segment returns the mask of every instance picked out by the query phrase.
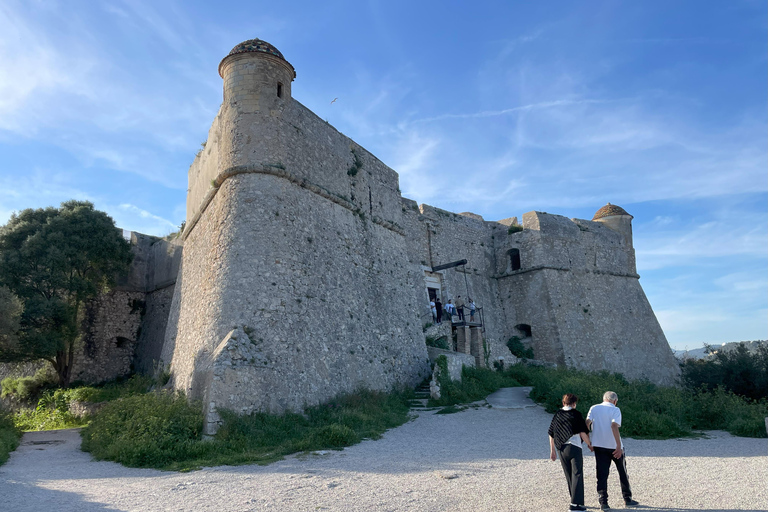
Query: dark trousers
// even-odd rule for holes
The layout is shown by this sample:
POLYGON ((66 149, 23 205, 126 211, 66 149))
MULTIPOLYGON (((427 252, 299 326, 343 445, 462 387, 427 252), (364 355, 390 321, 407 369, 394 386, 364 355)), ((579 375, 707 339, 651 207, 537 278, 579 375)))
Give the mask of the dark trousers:
POLYGON ((615 463, 619 476, 622 495, 625 500, 631 499, 632 494, 627 474, 626 465, 626 459, 624 454, 618 459, 613 457, 613 449, 598 447, 594 447, 594 453, 596 461, 597 491, 600 504, 607 504, 608 500, 607 484, 608 478, 610 472, 611 462, 615 463))
POLYGON ((580 505, 584 505, 584 490, 582 449, 571 444, 565 444, 562 450, 558 450, 558 452, 568 485, 569 492, 571 499, 571 504, 580 505))

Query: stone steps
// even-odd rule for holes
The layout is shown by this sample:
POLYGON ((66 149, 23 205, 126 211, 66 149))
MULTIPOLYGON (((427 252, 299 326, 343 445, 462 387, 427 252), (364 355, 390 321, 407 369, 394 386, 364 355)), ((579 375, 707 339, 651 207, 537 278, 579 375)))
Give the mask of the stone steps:
POLYGON ((428 384, 425 384, 415 389, 414 398, 410 400, 410 406, 412 411, 427 411, 433 409, 427 407, 428 401, 430 397, 430 389, 428 384))

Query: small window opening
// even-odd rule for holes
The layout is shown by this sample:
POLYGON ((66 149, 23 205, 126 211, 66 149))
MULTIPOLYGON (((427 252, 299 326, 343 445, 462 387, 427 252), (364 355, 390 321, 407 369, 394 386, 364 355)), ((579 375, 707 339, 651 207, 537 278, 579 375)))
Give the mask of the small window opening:
POLYGON ((514 327, 524 335, 523 337, 526 338, 532 337, 532 333, 531 326, 527 324, 519 324, 514 327))
POLYGON ((278 82, 277 85, 277 96, 280 98, 282 98, 283 94, 283 84, 278 82))
POLYGON ((127 338, 118 336, 117 338, 116 336, 116 347, 119 348, 124 348, 131 344, 131 340, 127 338))
POLYGON ((521 264, 520 253, 519 249, 514 248, 510 249, 508 253, 510 257, 511 269, 513 271, 521 269, 521 264))

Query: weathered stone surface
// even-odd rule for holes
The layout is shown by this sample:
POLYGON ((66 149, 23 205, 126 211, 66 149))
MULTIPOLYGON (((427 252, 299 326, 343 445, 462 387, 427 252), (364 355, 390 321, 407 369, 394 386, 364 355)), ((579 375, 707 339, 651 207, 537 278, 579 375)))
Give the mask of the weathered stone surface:
POLYGON ((448 365, 449 375, 452 380, 461 381, 462 375, 462 369, 464 366, 471 367, 475 367, 475 358, 468 354, 444 350, 434 347, 428 347, 429 359, 433 364, 440 355, 446 356, 448 365))
POLYGON ((205 402, 211 431, 218 420, 216 408, 226 407, 240 412, 297 410, 359 387, 383 389, 402 383, 416 384, 430 371, 421 326, 431 319, 425 277, 444 302, 460 297, 477 303, 477 325, 456 328, 457 350, 478 365, 511 357, 505 341, 514 334, 525 339, 539 359, 576 368, 621 371, 628 377, 670 384, 676 379, 677 365, 638 282, 632 245, 631 216, 601 218, 594 222, 534 212, 523 215, 522 231, 515 217, 492 223, 473 213, 455 214, 401 197, 396 172, 290 97, 291 66, 277 57, 249 52, 224 59, 220 68, 224 81, 224 102, 210 129, 207 143, 190 168, 183 260, 170 311, 161 359, 172 368, 174 386, 205 402), (432 273, 432 267, 464 259, 467 264, 432 273))

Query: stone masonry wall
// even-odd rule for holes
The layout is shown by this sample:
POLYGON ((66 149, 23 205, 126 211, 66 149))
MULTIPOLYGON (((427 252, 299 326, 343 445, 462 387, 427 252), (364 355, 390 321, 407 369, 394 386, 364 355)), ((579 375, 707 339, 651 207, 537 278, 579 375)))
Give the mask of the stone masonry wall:
POLYGON ((209 403, 243 412, 252 410, 293 411, 357 388, 387 389, 397 384, 415 385, 429 371, 426 349, 416 311, 415 291, 410 286, 410 267, 405 259, 405 237, 280 177, 248 173, 227 179, 194 232, 187 238, 179 294, 196 300, 184 303, 180 310, 172 367, 175 387, 189 391, 193 397, 207 396, 209 403), (259 352, 247 379, 221 372, 222 361, 227 361, 233 328, 246 332, 259 352), (227 224, 225 218, 238 219, 227 224))
POLYGON ((508 329, 517 324, 529 324, 532 329, 535 358, 586 370, 608 370, 622 373, 629 379, 646 379, 663 384, 674 384, 679 374, 679 369, 669 346, 638 281, 631 242, 615 231, 600 223, 535 212, 531 212, 522 217, 525 230, 497 240, 497 279, 507 315, 508 329), (510 271, 508 253, 513 247, 519 249, 522 269, 510 271))
POLYGON ((143 292, 132 292, 116 290, 100 296, 87 304, 84 322, 85 332, 82 345, 75 354, 72 380, 93 383, 103 382, 131 373, 131 366, 145 305, 143 292))

